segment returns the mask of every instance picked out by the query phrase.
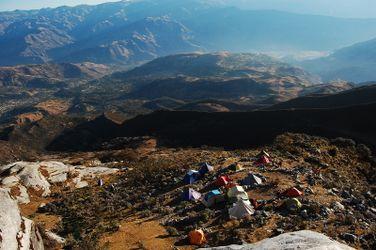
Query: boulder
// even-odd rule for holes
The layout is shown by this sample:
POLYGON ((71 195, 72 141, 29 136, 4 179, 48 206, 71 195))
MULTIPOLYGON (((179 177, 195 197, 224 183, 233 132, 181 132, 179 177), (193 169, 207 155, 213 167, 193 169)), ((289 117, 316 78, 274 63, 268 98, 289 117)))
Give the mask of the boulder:
POLYGON ((43 250, 44 248, 42 238, 39 232, 32 221, 28 219, 21 216, 17 201, 12 198, 9 193, 7 189, 0 188, 0 249, 15 250, 27 250, 31 249, 36 250, 43 250))
POLYGON ((278 236, 273 238, 269 238, 253 244, 235 245, 226 246, 210 248, 201 248, 208 250, 253 250, 276 249, 299 249, 332 250, 349 250, 353 248, 335 241, 324 235, 319 233, 307 230, 300 231, 282 234, 278 236))
MULTIPOLYGON (((18 178, 20 183, 27 188, 31 188, 37 191, 41 192, 42 196, 47 196, 51 193, 50 188, 50 184, 42 173, 41 174, 39 167, 41 166, 37 163, 23 162, 17 162, 15 163, 0 167, 0 172, 8 171, 8 178, 12 176, 18 178)), ((12 185, 16 181, 13 177, 12 185)), ((5 183, 10 183, 9 178, 5 183)), ((3 182, 5 179, 0 180, 3 182)))
POLYGON ((118 169, 103 167, 91 167, 66 165, 60 162, 52 161, 47 161, 45 162, 18 162, 0 167, 0 174, 4 177, 0 177, 0 182, 2 187, 11 188, 17 187, 20 193, 18 198, 21 203, 28 203, 29 199, 27 191, 30 189, 40 192, 41 196, 45 197, 51 194, 50 186, 57 183, 72 183, 76 189, 88 186, 88 182, 82 179, 87 178, 94 178, 103 175, 107 175, 117 173, 118 169))

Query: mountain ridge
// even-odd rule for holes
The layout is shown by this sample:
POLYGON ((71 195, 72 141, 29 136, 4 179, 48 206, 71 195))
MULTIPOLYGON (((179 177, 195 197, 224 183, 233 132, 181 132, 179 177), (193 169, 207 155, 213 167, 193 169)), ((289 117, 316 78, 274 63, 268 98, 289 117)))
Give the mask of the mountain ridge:
POLYGON ((274 11, 243 10, 232 7, 226 7, 207 1, 196 1, 182 2, 145 0, 133 2, 123 1, 90 6, 64 7, 28 11, 0 12, 0 48, 9 48, 0 53, 1 58, 8 58, 0 61, 1 65, 40 63, 51 61, 77 62, 90 61, 97 63, 130 63, 153 59, 160 56, 181 52, 191 52, 199 50, 211 51, 220 50, 245 51, 260 50, 329 50, 334 49, 375 37, 376 33, 371 27, 376 26, 376 19, 348 19, 296 14, 274 11), (148 34, 143 27, 148 26, 153 27, 146 18, 162 18, 169 17, 170 21, 165 20, 148 34), (177 41, 174 48, 166 40, 172 37, 177 41), (100 38, 107 34, 107 42, 100 38), (133 31, 127 35, 121 30, 133 31), (280 43, 269 42, 279 39, 280 43), (143 39, 137 39, 140 34, 143 39), (171 29, 172 22, 175 28, 171 29), (318 22, 321 28, 319 33, 318 22), (350 37, 349 33, 356 34, 350 37), (248 25, 254 23, 259 25, 248 25))

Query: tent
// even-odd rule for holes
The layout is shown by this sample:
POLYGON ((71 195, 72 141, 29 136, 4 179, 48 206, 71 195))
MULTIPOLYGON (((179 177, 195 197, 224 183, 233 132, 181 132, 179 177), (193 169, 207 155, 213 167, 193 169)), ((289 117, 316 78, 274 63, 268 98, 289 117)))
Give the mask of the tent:
POLYGON ((269 152, 268 154, 265 150, 262 150, 257 156, 257 158, 261 158, 259 157, 265 156, 269 158, 270 158, 269 152))
POLYGON ((228 210, 230 218, 241 219, 248 215, 253 215, 254 213, 255 212, 253 207, 246 202, 242 200, 239 200, 234 207, 233 207, 228 210))
POLYGON ((196 201, 200 200, 201 196, 202 197, 201 193, 198 192, 191 188, 187 189, 183 194, 183 199, 187 201, 196 201))
POLYGON ((226 190, 227 188, 227 190, 234 187, 238 185, 238 184, 234 182, 230 182, 228 183, 224 186, 226 190))
POLYGON ((302 205, 299 200, 295 198, 293 198, 285 200, 284 205, 285 208, 290 211, 298 211, 302 206, 302 205))
POLYGON ((269 164, 271 162, 269 158, 266 156, 261 156, 255 163, 256 166, 259 166, 269 164))
POLYGON ((214 167, 205 162, 206 163, 203 163, 199 171, 200 174, 203 175, 209 172, 210 172, 214 171, 214 167))
POLYGON ((205 235, 203 231, 200 229, 198 230, 194 230, 189 233, 189 238, 190 244, 195 245, 199 245, 197 246, 203 245, 206 241, 205 235))
POLYGON ((198 180, 200 175, 198 171, 194 170, 189 170, 189 171, 185 176, 183 180, 185 184, 192 184, 198 180))
POLYGON ((228 170, 235 171, 235 172, 242 171, 243 169, 243 168, 240 164, 236 163, 231 164, 229 167, 228 165, 228 170))
POLYGON ((244 185, 251 186, 256 186, 262 184, 262 179, 259 177, 251 173, 249 173, 247 177, 242 180, 242 184, 244 185))
POLYGON ((291 188, 282 193, 285 196, 293 198, 296 197, 302 196, 304 194, 301 191, 294 187, 292 188, 291 188))
POLYGON ((221 176, 217 179, 215 184, 219 187, 225 186, 231 181, 229 177, 227 176, 221 176))
POLYGON ((206 194, 203 200, 204 205, 208 207, 210 207, 216 204, 224 201, 225 199, 223 195, 220 190, 216 189, 211 191, 206 194))
POLYGON ((243 200, 248 200, 249 198, 247 192, 246 193, 242 186, 236 186, 231 188, 230 188, 227 193, 228 198, 231 200, 236 200, 234 201, 243 200))

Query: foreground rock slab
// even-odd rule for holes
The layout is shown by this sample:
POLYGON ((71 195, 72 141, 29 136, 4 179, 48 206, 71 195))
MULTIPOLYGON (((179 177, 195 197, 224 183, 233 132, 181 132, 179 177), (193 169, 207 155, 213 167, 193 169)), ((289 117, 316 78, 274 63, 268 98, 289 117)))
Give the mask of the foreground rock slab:
POLYGON ((200 250, 247 250, 282 249, 291 249, 289 250, 298 249, 304 249, 327 250, 349 250, 354 249, 348 246, 335 241, 324 235, 319 233, 307 230, 300 231, 282 234, 276 237, 263 240, 259 242, 253 244, 239 245, 234 245, 218 247, 210 248, 203 248, 200 250))
POLYGON ((26 250, 31 249, 36 250, 40 250, 44 249, 42 238, 38 230, 32 221, 28 219, 21 216, 20 211, 18 207, 17 201, 12 198, 9 193, 8 190, 0 188, 0 249, 13 250, 26 250))

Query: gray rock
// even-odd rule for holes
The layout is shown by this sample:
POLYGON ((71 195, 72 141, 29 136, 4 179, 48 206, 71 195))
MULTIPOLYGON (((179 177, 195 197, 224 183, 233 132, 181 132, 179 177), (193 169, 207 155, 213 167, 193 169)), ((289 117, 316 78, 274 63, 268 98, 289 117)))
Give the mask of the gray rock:
POLYGON ((287 249, 296 250, 300 249, 331 250, 349 250, 353 248, 335 241, 324 235, 319 233, 307 230, 306 230, 282 234, 276 237, 263 240, 259 242, 253 244, 243 245, 234 245, 218 247, 210 248, 201 248, 208 250, 212 249, 213 250, 264 250, 271 249, 275 250, 280 249, 287 249))

